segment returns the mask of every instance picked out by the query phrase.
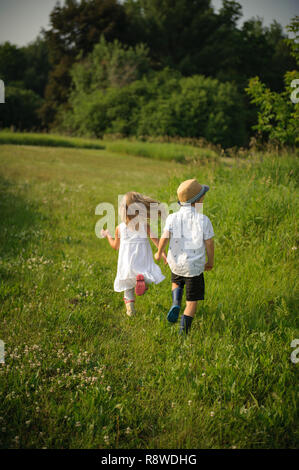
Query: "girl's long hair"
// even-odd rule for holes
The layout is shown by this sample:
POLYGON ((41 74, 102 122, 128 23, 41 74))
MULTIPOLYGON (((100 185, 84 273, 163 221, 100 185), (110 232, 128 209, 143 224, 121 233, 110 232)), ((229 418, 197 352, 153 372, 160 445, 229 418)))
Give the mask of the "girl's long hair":
POLYGON ((150 212, 151 204, 160 204, 159 201, 155 200, 148 196, 139 193, 137 192, 131 191, 125 194, 120 205, 120 211, 119 209, 121 219, 124 223, 128 224, 135 216, 136 218, 136 213, 127 214, 130 206, 131 208, 131 212, 135 212, 135 209, 138 210, 141 207, 146 209, 146 220, 149 220, 150 216, 150 212), (139 208, 138 207, 139 204, 139 208))

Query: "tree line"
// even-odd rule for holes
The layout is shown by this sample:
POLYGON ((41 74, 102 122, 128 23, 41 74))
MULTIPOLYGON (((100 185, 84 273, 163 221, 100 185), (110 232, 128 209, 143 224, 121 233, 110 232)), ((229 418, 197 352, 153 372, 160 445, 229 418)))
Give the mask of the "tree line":
POLYGON ((66 0, 63 4, 57 3, 50 15, 50 29, 42 31, 38 38, 26 47, 18 47, 7 42, 0 45, 0 77, 6 84, 6 104, 0 107, 0 122, 2 127, 14 126, 20 129, 55 129, 80 135, 101 136, 105 133, 117 132, 126 135, 159 135, 201 137, 224 146, 246 145, 259 118, 260 104, 258 97, 263 91, 258 84, 278 95, 286 92, 285 75, 296 68, 296 58, 290 40, 276 20, 266 28, 261 18, 252 18, 238 26, 243 11, 237 1, 223 0, 222 8, 216 12, 209 0, 74 0, 66 0), (261 82, 251 80, 257 76, 261 82))

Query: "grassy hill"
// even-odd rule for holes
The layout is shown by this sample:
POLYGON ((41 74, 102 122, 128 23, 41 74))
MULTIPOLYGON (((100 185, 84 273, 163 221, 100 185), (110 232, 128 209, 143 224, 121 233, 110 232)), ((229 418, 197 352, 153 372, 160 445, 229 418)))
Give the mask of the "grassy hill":
POLYGON ((185 164, 130 155, 118 149, 87 149, 0 145, 0 339, 5 342, 6 360, 0 368, 0 446, 16 448, 233 448, 298 447, 298 364, 291 363, 291 340, 299 338, 298 317, 298 230, 298 161, 295 155, 260 154, 247 159, 202 159, 185 164), (136 300, 137 315, 132 319, 126 316, 121 294, 113 292, 113 283, 116 273, 117 253, 110 249, 107 242, 96 237, 94 229, 99 216, 94 215, 96 206, 104 201, 117 205, 117 196, 131 190, 139 191, 167 203, 176 201, 176 189, 180 181, 193 176, 211 188, 205 199, 204 211, 212 221, 215 232, 215 268, 205 274, 206 300, 199 305, 190 336, 185 341, 178 337, 178 325, 167 324, 166 316, 170 303, 170 271, 160 263, 167 280, 157 286, 151 286, 145 296, 136 300))

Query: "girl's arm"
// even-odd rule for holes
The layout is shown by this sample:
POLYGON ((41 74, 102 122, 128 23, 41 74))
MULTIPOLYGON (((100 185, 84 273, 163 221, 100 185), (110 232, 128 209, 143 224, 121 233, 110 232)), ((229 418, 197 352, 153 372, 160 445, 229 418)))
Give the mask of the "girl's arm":
POLYGON ((158 250, 154 257, 157 261, 160 260, 161 256, 162 256, 164 260, 164 262, 166 258, 165 251, 164 251, 166 247, 169 240, 170 233, 165 231, 160 239, 158 246, 158 250))
MULTIPOLYGON (((150 229, 150 227, 148 223, 147 226, 147 233, 150 238, 154 244, 158 249, 159 246, 159 239, 153 235, 150 229)), ((159 258, 160 259, 162 255, 165 264, 167 264, 167 257, 164 251, 164 249, 159 258)), ((156 260, 156 256, 155 254, 155 258, 156 260)))
POLYGON ((155 235, 151 232, 149 224, 147 224, 147 234, 157 248, 158 248, 159 240, 155 235))
POLYGON ((204 241, 208 259, 207 258, 207 262, 205 265, 205 271, 211 270, 213 268, 214 262, 214 240, 215 239, 211 238, 204 241))
POLYGON ((108 230, 103 230, 102 228, 101 235, 104 237, 102 238, 107 238, 108 242, 113 249, 118 250, 120 245, 119 231, 119 227, 117 226, 115 230, 115 238, 113 238, 110 234, 108 230))

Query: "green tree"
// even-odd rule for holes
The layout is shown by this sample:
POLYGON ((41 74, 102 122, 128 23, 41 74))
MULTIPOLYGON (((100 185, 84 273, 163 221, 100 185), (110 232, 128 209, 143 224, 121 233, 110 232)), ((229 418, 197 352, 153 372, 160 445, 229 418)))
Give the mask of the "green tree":
MULTIPOLYGON (((280 144, 295 145, 299 145, 299 130, 298 126, 299 114, 299 106, 298 99, 292 100, 291 98, 294 91, 292 84, 297 83, 297 90, 298 88, 299 79, 298 70, 294 70, 286 73, 284 77, 285 87, 284 91, 280 93, 271 90, 257 77, 252 78, 249 82, 249 86, 246 90, 252 101, 258 108, 258 123, 253 128, 262 136, 272 141, 280 144)), ((297 62, 297 67, 299 64, 298 42, 299 20, 298 15, 292 21, 288 28, 290 32, 295 34, 295 38, 287 38, 286 41, 290 48, 292 54, 297 62)))
POLYGON ((11 84, 17 82, 22 82, 24 77, 24 71, 26 68, 26 58, 23 50, 14 45, 9 42, 4 42, 6 43, 0 44, 0 78, 7 84, 11 84))
POLYGON ((46 101, 42 111, 44 123, 47 124, 54 120, 60 105, 67 102, 71 80, 69 72, 77 57, 80 53, 83 57, 92 51, 94 46, 99 40, 102 34, 109 41, 116 39, 126 42, 126 32, 129 28, 124 8, 117 0, 82 0, 78 2, 75 0, 66 0, 64 5, 57 4, 54 8, 50 15, 51 28, 44 33, 48 44, 50 61, 52 68, 45 94, 46 101))
POLYGON ((28 130, 40 128, 40 121, 39 112, 42 102, 42 98, 31 90, 26 90, 26 89, 14 86, 6 86, 5 91, 5 104, 1 104, 0 109, 0 127, 8 127, 13 126, 20 130, 28 130))
POLYGON ((243 23, 242 32, 238 46, 237 53, 241 57, 240 64, 239 82, 243 88, 250 77, 257 75, 266 83, 266 85, 276 91, 282 91, 284 86, 283 77, 287 70, 292 69, 296 65, 285 42, 287 36, 284 33, 281 25, 274 21, 269 27, 264 27, 262 18, 254 18, 243 23))
POLYGON ((58 120, 62 127, 80 134, 86 134, 99 136, 114 123, 111 132, 117 132, 130 133, 131 125, 131 116, 130 112, 136 104, 136 99, 132 90, 128 85, 137 82, 149 69, 148 49, 141 44, 134 47, 122 45, 117 39, 110 43, 102 36, 99 43, 95 46, 93 51, 86 58, 82 58, 75 63, 71 71, 72 83, 72 90, 70 94, 68 104, 70 109, 65 113, 62 107, 58 120))
POLYGON ((35 42, 26 47, 20 48, 7 42, 0 46, 0 77, 5 83, 5 104, 0 105, 0 119, 1 125, 7 127, 12 125, 19 129, 24 129, 28 130, 41 127, 41 121, 39 111, 43 103, 42 96, 47 79, 48 69, 47 51, 45 43, 40 37, 35 42))
POLYGON ((123 45, 117 40, 109 43, 103 35, 99 43, 95 46, 92 52, 85 59, 83 58, 74 64, 71 73, 74 88, 76 94, 85 93, 90 93, 98 89, 105 89, 109 87, 121 87, 141 78, 149 69, 148 49, 142 44, 137 45, 136 48, 123 45))
POLYGON ((22 79, 26 88, 32 90, 36 93, 43 97, 48 79, 48 75, 50 71, 49 55, 47 42, 44 37, 40 35, 32 42, 26 46, 22 48, 26 63, 22 79))
POLYGON ((159 68, 169 67, 179 70, 185 74, 189 74, 194 73, 194 58, 203 48, 208 36, 210 35, 214 27, 214 15, 210 0, 126 0, 125 7, 129 16, 133 19, 138 31, 142 31, 142 39, 149 46, 154 67, 159 68))

